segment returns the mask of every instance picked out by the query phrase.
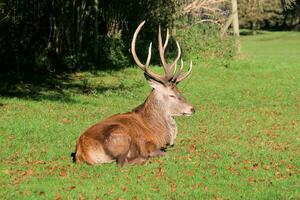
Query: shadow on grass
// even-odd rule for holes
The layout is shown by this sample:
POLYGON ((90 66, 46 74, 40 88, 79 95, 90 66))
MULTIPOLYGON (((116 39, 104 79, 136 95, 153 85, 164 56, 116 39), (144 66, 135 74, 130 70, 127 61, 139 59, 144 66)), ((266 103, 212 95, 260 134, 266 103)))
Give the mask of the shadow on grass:
POLYGON ((258 30, 256 31, 255 32, 254 34, 252 30, 241 30, 240 33, 241 36, 258 35, 262 35, 266 33, 263 32, 258 30))
POLYGON ((24 99, 41 100, 60 101, 73 102, 69 95, 64 92, 62 88, 63 87, 62 82, 68 80, 68 75, 59 75, 38 73, 34 74, 33 72, 29 74, 24 74, 20 75, 8 74, 0 76, 1 81, 0 84, 0 95, 3 97, 8 97, 12 98, 15 97, 24 99))
POLYGON ((39 101, 45 100, 54 101, 58 101, 72 103, 76 103, 76 100, 71 96, 82 94, 88 94, 92 92, 103 93, 110 90, 111 91, 119 92, 130 91, 134 87, 138 87, 138 85, 126 86, 121 83, 117 85, 113 86, 109 85, 101 84, 92 87, 85 83, 81 80, 76 82, 70 73, 50 74, 52 73, 26 73, 28 74, 16 75, 12 74, 6 75, 0 74, 0 96, 2 97, 27 99, 39 101))

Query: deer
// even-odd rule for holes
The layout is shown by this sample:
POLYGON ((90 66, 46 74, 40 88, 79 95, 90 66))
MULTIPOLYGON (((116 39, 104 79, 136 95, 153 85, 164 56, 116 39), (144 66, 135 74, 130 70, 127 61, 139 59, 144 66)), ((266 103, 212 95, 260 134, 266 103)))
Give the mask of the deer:
POLYGON ((152 89, 149 95, 143 103, 135 108, 130 112, 114 115, 97 123, 89 128, 81 135, 77 141, 74 159, 76 163, 86 163, 92 165, 115 162, 120 166, 127 164, 144 164, 150 157, 166 155, 166 148, 173 145, 177 134, 177 130, 176 123, 174 118, 180 116, 192 116, 195 112, 194 108, 181 94, 176 85, 191 75, 192 67, 192 62, 191 60, 188 72, 183 72, 183 63, 182 58, 180 68, 177 68, 177 63, 181 56, 180 44, 176 41, 177 50, 178 50, 176 59, 171 64, 167 63, 164 53, 170 36, 167 28, 166 40, 162 45, 161 29, 159 25, 158 32, 158 47, 160 58, 164 71, 164 75, 151 71, 149 67, 151 56, 152 43, 150 43, 146 63, 142 64, 136 53, 135 49, 137 37, 145 22, 144 20, 135 30, 131 44, 131 51, 134 60, 138 67, 143 70, 145 78, 149 83, 152 89))

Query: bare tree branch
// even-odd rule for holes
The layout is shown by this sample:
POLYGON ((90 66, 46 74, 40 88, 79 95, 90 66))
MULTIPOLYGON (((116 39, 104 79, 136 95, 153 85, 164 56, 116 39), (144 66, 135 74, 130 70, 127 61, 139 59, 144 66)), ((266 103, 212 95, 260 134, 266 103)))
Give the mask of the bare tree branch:
POLYGON ((180 5, 181 7, 178 14, 180 16, 187 15, 191 15, 196 19, 194 23, 195 24, 203 23, 208 22, 212 23, 219 24, 219 25, 225 23, 226 19, 224 18, 229 17, 224 14, 225 9, 224 11, 225 4, 229 1, 227 0, 195 0, 191 1, 186 1, 180 5))

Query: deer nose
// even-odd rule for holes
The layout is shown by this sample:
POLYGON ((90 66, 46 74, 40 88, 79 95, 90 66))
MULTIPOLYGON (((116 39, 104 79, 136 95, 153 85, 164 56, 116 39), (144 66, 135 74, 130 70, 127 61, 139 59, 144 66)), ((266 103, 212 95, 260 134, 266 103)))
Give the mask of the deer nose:
POLYGON ((194 114, 196 112, 194 108, 191 108, 191 112, 194 114))

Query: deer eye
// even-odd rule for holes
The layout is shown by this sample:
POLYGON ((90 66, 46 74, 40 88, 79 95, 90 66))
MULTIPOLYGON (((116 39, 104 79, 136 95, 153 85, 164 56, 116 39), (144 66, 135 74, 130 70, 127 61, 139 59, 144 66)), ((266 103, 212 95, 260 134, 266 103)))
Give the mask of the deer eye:
POLYGON ((169 97, 174 98, 176 98, 175 95, 169 95, 169 97))

